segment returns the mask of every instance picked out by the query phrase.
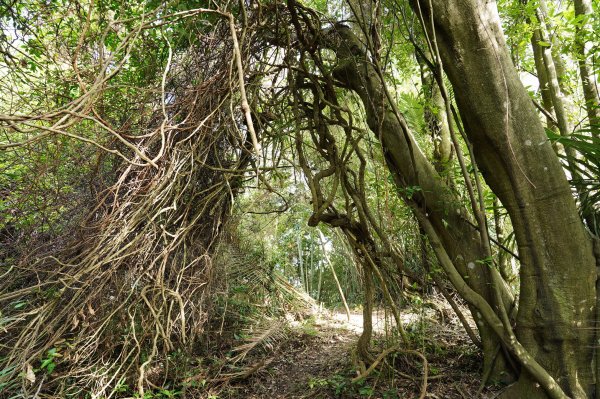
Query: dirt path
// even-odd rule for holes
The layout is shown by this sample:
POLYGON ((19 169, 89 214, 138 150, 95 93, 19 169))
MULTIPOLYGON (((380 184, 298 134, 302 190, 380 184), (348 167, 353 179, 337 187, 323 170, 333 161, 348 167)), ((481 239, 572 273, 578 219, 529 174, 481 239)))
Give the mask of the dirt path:
MULTIPOLYGON (((227 393, 221 391, 219 399, 247 399, 356 398, 379 398, 383 399, 418 398, 422 368, 414 357, 398 355, 395 359, 395 368, 401 372, 394 377, 381 375, 379 379, 376 372, 368 381, 359 384, 350 381, 357 374, 352 364, 351 354, 362 328, 362 314, 353 312, 349 322, 344 313, 335 313, 320 317, 312 317, 302 322, 294 322, 288 337, 271 356, 270 363, 245 380, 230 385, 227 393)), ((428 337, 432 342, 424 343, 423 352, 427 354, 429 365, 429 375, 427 398, 461 398, 488 398, 496 396, 486 389, 481 395, 477 395, 481 360, 468 344, 452 334, 444 338, 440 325, 434 326, 428 337), (434 346, 428 348, 424 345, 431 345, 436 334, 434 346)), ((379 314, 374 321, 375 331, 381 333, 384 329, 383 315, 379 314)))
POLYGON ((292 329, 290 338, 273 354, 274 358, 268 366, 258 372, 242 384, 237 386, 237 392, 232 398, 264 399, 269 398, 277 399, 322 398, 332 397, 323 392, 323 388, 327 387, 331 378, 351 364, 350 355, 351 350, 355 343, 362 325, 362 317, 358 318, 358 313, 348 322, 345 315, 332 314, 332 316, 311 318, 299 323, 292 329))

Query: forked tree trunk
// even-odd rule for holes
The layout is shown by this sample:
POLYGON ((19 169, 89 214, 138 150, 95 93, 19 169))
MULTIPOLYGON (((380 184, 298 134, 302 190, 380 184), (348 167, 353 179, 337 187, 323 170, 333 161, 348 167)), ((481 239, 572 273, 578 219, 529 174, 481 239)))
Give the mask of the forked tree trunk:
MULTIPOLYGON (((336 50, 338 65, 334 72, 335 77, 359 95, 364 105, 369 127, 381 141, 387 164, 398 187, 408 191, 401 196, 425 209, 439 237, 460 273, 471 288, 491 303, 495 303, 491 285, 491 273, 498 273, 496 269, 489 268, 483 261, 486 256, 479 234, 474 228, 464 207, 424 155, 419 148, 402 116, 396 112, 388 99, 381 79, 372 65, 367 62, 361 43, 349 28, 337 25, 330 46, 336 50)), ((500 343, 495 334, 473 307, 472 312, 479 328, 484 355, 485 369, 495 369, 491 376, 495 379, 510 380, 510 371, 503 355, 497 356, 500 343)), ((505 311, 509 311, 513 305, 513 297, 506 284, 499 286, 505 311)))
MULTIPOLYGON (((495 3, 482 0, 433 0, 419 3, 427 22, 432 16, 435 27, 435 34, 446 72, 453 86, 460 113, 486 181, 508 210, 514 228, 521 261, 521 288, 516 330, 517 338, 530 353, 555 379, 569 396, 575 398, 592 397, 594 390, 593 351, 595 303, 596 262, 591 241, 579 217, 571 191, 559 161, 545 135, 543 127, 510 59, 500 25, 495 3)), ((508 398, 541 398, 547 396, 526 373, 522 373, 518 382, 504 396, 508 398)), ((413 9, 418 10, 417 3, 413 0, 413 9)))

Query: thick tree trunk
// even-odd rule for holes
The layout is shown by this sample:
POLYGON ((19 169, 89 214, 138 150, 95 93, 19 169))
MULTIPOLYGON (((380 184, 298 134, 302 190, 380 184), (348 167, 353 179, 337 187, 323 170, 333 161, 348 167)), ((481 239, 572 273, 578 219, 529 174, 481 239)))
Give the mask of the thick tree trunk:
MULTIPOLYGON (((446 72, 453 86, 460 113, 486 181, 508 210, 515 231, 521 262, 521 288, 516 330, 518 339, 529 352, 556 380, 568 395, 574 398, 586 398, 593 394, 594 376, 592 365, 596 269, 591 240, 580 219, 566 178, 556 155, 546 138, 543 127, 510 59, 500 26, 495 3, 481 0, 432 0, 433 16, 428 1, 420 2, 427 22, 432 16, 435 26, 435 34, 446 72)), ((504 396, 508 398, 546 397, 526 373, 522 373, 519 382, 504 396)))
MULTIPOLYGON (((335 35, 339 41, 330 46, 336 50, 339 63, 334 73, 336 77, 359 95, 365 107, 368 125, 375 134, 381 140, 388 166, 399 188, 412 188, 410 194, 403 194, 404 198, 414 202, 427 212, 429 218, 452 260, 469 286, 489 302, 494 304, 490 272, 498 272, 489 268, 481 261, 486 257, 479 233, 473 228, 465 209, 420 150, 402 116, 396 112, 388 99, 381 79, 372 65, 367 62, 361 44, 349 28, 338 26, 335 35)), ((492 368, 499 341, 491 329, 481 318, 477 319, 477 311, 471 309, 477 322, 484 351, 485 368, 492 368)), ((498 356, 493 379, 510 379, 503 356, 498 356)), ((505 310, 513 307, 513 297, 506 284, 499 287, 505 310)))

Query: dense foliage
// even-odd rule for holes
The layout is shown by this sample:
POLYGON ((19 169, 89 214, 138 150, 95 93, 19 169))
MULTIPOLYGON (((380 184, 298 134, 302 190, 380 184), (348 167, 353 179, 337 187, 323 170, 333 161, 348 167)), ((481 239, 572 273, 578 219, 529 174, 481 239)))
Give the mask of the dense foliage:
POLYGON ((284 334, 286 314, 301 317, 317 306, 363 311, 365 327, 357 343, 355 364, 364 377, 394 352, 425 359, 399 312, 404 307, 423 304, 434 291, 444 296, 483 357, 482 384, 520 382, 513 395, 585 398, 596 395, 597 354, 578 355, 596 337, 596 292, 574 304, 595 287, 600 197, 600 112, 597 82, 600 66, 598 1, 504 0, 496 2, 386 1, 142 1, 9 0, 0 3, 0 354, 0 397, 168 397, 172 394, 209 398, 225 379, 245 377, 258 368, 245 355, 268 352, 284 334), (373 343, 372 308, 383 307, 393 320, 382 345, 373 343), (485 55, 465 54, 471 34, 484 41, 494 65, 486 65, 485 55), (465 3, 463 27, 449 24, 465 3), (553 250, 582 255, 580 260, 559 259, 553 250), (548 216, 546 199, 556 201, 557 213, 548 216), (472 9, 479 19, 466 21, 472 9), (570 279, 583 281, 579 291, 570 279))

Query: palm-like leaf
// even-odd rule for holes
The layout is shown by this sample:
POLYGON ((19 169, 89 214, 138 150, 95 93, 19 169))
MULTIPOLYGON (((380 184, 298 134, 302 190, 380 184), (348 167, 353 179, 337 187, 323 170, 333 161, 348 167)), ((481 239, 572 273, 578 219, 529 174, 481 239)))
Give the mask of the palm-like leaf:
POLYGON ((600 126, 592 126, 582 129, 568 136, 562 136, 548 129, 547 134, 551 141, 562 144, 566 148, 572 149, 578 154, 574 157, 570 157, 565 154, 560 155, 563 162, 568 163, 575 171, 570 180, 571 185, 576 189, 579 194, 579 201, 580 213, 592 231, 597 233, 600 229, 600 215, 598 215, 600 208, 600 126))

